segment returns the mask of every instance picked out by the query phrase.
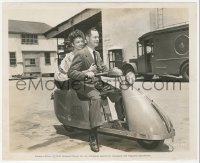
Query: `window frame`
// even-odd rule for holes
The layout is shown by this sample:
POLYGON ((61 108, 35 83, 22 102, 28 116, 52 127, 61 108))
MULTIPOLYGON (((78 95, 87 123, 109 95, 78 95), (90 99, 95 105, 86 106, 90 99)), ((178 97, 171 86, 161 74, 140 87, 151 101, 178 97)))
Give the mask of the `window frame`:
POLYGON ((9 58, 10 66, 12 67, 13 66, 17 66, 17 63, 16 52, 9 52, 9 58), (11 54, 14 54, 14 57, 11 57, 11 54), (13 63, 10 62, 12 61, 13 63), (14 61, 15 62, 13 62, 13 61, 14 61))
POLYGON ((44 53, 45 65, 51 65, 51 56, 50 52, 46 52, 44 53), (47 56, 48 54, 48 58, 47 56), (47 61, 48 61, 48 62, 47 63, 47 61))
POLYGON ((58 45, 58 50, 61 50, 59 51, 63 50, 64 52, 64 45, 58 45))
POLYGON ((28 45, 38 45, 38 35, 36 34, 28 34, 25 33, 21 34, 21 44, 28 45))
POLYGON ((30 61, 30 65, 36 65, 35 58, 31 58, 30 61), (33 61, 35 62, 32 62, 33 61))
POLYGON ((144 50, 145 54, 152 53, 154 53, 154 45, 152 39, 149 39, 148 41, 147 39, 144 45, 145 50, 144 48, 144 50), (148 50, 147 48, 149 47, 151 49, 148 53, 148 50))
POLYGON ((117 66, 119 68, 123 67, 122 66, 123 60, 123 49, 110 49, 109 51, 108 49, 108 54, 109 68, 113 68, 117 66), (117 58, 117 56, 119 57, 121 58, 117 58))
POLYGON ((35 58, 26 58, 25 61, 24 66, 27 67, 36 67, 36 63, 35 58), (30 60, 34 60, 35 63, 34 64, 30 62, 32 61, 30 60), (27 62, 26 61, 28 61, 28 65, 27 62))

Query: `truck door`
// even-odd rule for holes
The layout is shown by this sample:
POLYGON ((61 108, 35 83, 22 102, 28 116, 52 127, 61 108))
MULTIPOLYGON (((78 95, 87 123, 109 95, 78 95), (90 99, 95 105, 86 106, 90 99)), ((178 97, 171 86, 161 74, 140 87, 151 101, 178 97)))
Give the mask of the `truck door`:
POLYGON ((152 73, 152 63, 153 47, 152 42, 149 40, 145 40, 142 44, 142 45, 139 43, 137 43, 138 51, 138 73, 152 73))
POLYGON ((146 40, 144 43, 144 49, 145 63, 145 67, 146 73, 151 73, 152 71, 152 62, 153 48, 153 44, 151 40, 146 40))
POLYGON ((156 35, 154 38, 154 55, 152 57, 152 71, 156 74, 167 74, 168 70, 168 60, 169 56, 171 53, 169 48, 171 43, 170 39, 169 41, 170 34, 159 34, 161 35, 156 35))
POLYGON ((146 71, 145 57, 144 52, 144 45, 143 47, 142 43, 137 42, 137 56, 138 54, 137 58, 138 57, 137 61, 138 59, 138 65, 137 63, 138 67, 137 65, 138 71, 138 73, 145 73, 146 71))

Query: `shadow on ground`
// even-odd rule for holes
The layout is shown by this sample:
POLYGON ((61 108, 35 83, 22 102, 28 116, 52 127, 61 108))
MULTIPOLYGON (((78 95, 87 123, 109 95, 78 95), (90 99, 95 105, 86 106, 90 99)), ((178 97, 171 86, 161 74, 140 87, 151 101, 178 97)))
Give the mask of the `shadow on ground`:
MULTIPOLYGON (((112 136, 101 134, 98 135, 100 147, 103 146, 109 147, 115 149, 121 150, 127 152, 148 152, 170 152, 170 146, 164 144, 156 149, 152 150, 147 150, 139 146, 136 141, 124 138, 123 138, 112 136)), ((73 129, 75 130, 71 132, 66 131, 63 126, 64 125, 54 125, 54 127, 56 130, 57 134, 66 136, 66 138, 75 139, 83 141, 88 142, 89 138, 89 134, 88 130, 77 129, 73 129)))
POLYGON ((163 77, 155 78, 147 80, 148 79, 141 78, 137 78, 136 82, 175 82, 188 83, 186 80, 185 82, 183 78, 178 78, 163 76, 163 77))

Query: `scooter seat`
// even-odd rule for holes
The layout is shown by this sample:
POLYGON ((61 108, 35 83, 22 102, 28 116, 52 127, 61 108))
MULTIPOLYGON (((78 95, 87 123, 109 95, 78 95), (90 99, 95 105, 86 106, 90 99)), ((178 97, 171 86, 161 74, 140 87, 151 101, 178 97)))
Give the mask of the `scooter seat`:
POLYGON ((121 91, 115 90, 107 90, 102 92, 101 91, 100 96, 104 96, 109 94, 110 93, 121 93, 121 91))

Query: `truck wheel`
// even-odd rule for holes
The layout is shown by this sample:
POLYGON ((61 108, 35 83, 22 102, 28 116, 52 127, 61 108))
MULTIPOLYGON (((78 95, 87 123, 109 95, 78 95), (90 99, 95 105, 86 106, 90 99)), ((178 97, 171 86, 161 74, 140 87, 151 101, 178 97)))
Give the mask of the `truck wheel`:
POLYGON ((151 80, 152 79, 154 75, 148 75, 144 74, 146 75, 141 75, 143 76, 145 80, 151 80))
POLYGON ((142 146, 143 148, 148 149, 153 149, 157 148, 157 147, 162 145, 164 142, 164 140, 143 140, 139 139, 141 140, 137 140, 138 144, 142 146))
POLYGON ((184 80, 185 81, 187 81, 188 83, 189 79, 189 63, 185 63, 183 66, 181 73, 184 80))

